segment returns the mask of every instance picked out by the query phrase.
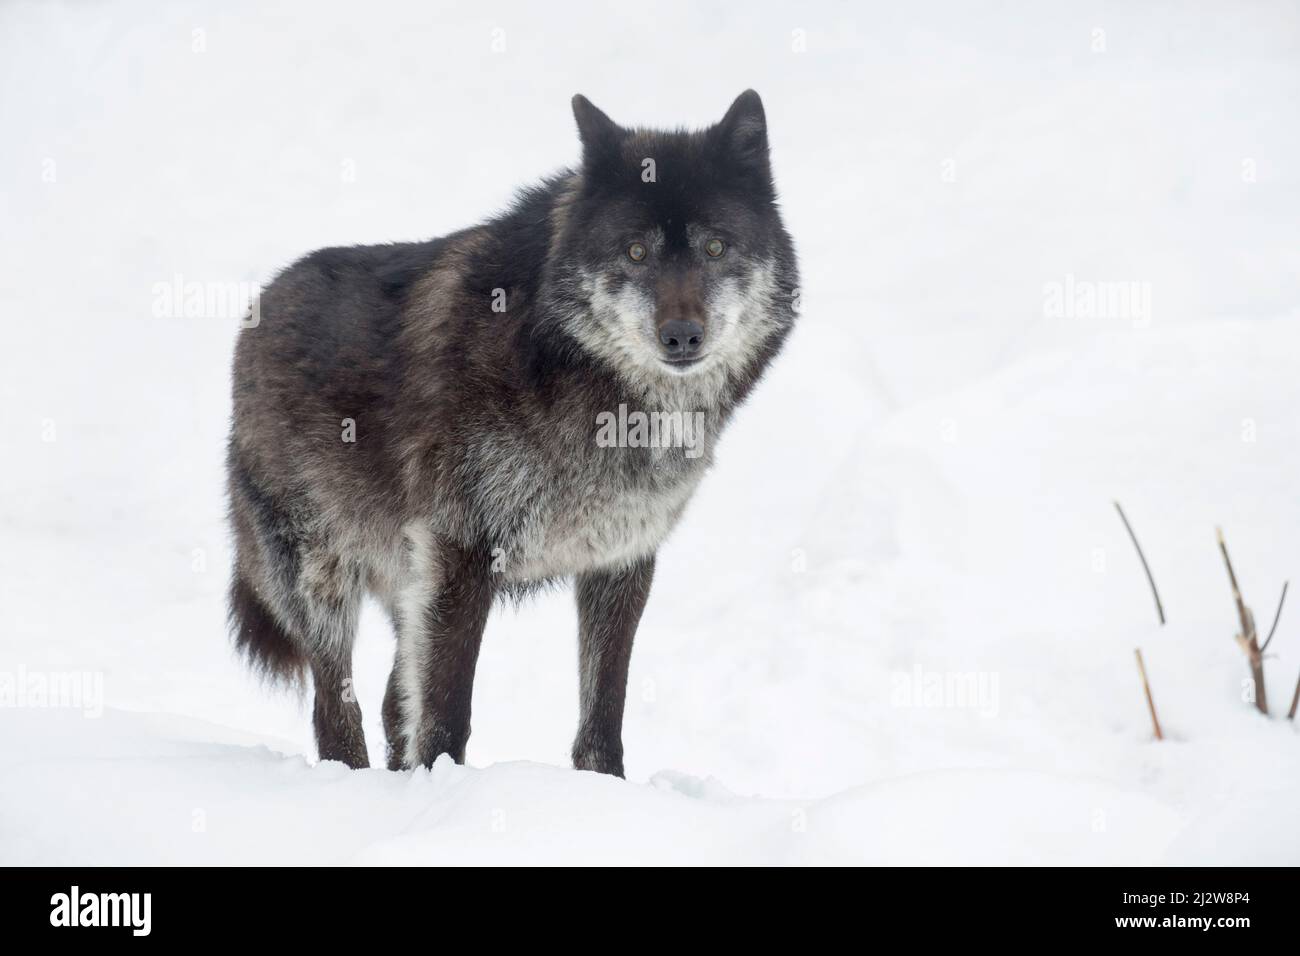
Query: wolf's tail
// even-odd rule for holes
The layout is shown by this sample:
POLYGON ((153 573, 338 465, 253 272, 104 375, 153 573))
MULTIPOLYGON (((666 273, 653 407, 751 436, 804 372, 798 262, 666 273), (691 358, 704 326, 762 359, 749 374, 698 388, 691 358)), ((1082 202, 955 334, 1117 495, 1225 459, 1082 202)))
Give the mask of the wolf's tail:
POLYGON ((308 660, 289 634, 283 629, 246 580, 236 572, 230 588, 228 615, 229 626, 237 649, 251 667, 273 683, 302 686, 308 660))

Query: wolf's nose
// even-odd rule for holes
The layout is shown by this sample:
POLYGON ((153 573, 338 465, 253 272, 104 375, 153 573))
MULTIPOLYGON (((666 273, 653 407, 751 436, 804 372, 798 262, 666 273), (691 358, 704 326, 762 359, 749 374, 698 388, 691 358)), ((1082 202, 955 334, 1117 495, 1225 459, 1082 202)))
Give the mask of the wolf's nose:
POLYGON ((704 338, 704 330, 701 324, 692 320, 675 319, 664 323, 660 328, 659 338, 669 359, 680 359, 693 357, 699 350, 704 338))

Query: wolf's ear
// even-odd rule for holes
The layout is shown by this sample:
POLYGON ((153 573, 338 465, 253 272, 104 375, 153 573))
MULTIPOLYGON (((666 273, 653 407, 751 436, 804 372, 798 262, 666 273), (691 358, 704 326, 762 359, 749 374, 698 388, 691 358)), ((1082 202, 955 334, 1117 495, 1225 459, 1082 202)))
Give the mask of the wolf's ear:
POLYGON ((577 93, 572 99, 572 107, 584 153, 584 161, 589 161, 607 152, 618 143, 622 131, 620 127, 583 95, 577 93))
POLYGON ((740 94, 713 131, 718 145, 743 165, 757 171, 767 172, 769 166, 769 148, 765 113, 760 97, 754 90, 749 89, 740 94))

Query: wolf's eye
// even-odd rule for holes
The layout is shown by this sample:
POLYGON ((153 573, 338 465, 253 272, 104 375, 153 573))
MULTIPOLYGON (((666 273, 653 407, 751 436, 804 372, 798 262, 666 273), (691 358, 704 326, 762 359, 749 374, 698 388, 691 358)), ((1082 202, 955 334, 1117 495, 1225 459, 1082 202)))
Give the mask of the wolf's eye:
POLYGON ((706 244, 705 248, 707 253, 710 257, 717 258, 721 257, 725 251, 726 247, 723 241, 717 238, 712 238, 706 244))
POLYGON ((627 251, 629 258, 636 262, 641 262, 646 258, 647 250, 645 246, 639 242, 634 242, 629 247, 627 251))

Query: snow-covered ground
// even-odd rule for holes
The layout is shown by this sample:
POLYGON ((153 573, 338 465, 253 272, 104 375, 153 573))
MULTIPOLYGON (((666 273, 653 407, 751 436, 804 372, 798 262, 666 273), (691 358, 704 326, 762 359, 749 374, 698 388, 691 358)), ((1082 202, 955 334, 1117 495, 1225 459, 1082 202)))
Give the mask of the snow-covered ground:
MULTIPOLYGON (((706 11, 697 5, 424 4, 108 3, 0 6, 0 652, 0 863, 494 863, 499 862, 1300 863, 1300 735, 1284 718, 1300 669, 1300 609, 1285 611, 1265 665, 1272 720, 1246 702, 1248 673, 1214 529, 1223 526, 1247 601, 1266 630, 1284 580, 1300 578, 1300 18, 1293 4, 749 4, 706 11), (493 615, 480 662, 468 764, 400 774, 314 763, 305 703, 262 691, 233 659, 222 619, 229 556, 221 481, 233 319, 159 315, 160 284, 261 282, 303 251, 324 245, 428 237, 472 222, 505 203, 514 187, 577 158, 568 98, 578 90, 625 123, 704 125, 748 85, 765 97, 784 208, 804 266, 802 326, 723 444, 719 463, 665 551, 634 655, 625 731, 627 782, 566 769, 576 710, 575 620, 568 594, 493 615), (1170 620, 1164 628, 1112 500, 1123 502, 1149 557, 1170 620), (1132 651, 1141 646, 1166 739, 1155 742, 1132 651), (62 707, 36 695, 57 679, 70 680, 62 707)), ((357 653, 357 680, 373 756, 382 748, 377 709, 394 646, 381 614, 367 610, 357 653)))

